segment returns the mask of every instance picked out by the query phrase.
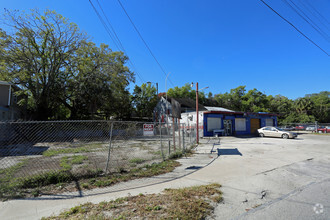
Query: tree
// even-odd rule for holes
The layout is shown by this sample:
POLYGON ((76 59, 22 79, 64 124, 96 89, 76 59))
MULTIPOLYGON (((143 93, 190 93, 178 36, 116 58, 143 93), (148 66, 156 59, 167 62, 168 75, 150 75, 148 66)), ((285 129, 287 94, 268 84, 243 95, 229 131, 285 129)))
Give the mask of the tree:
MULTIPOLYGON (((177 98, 189 98, 195 100, 196 100, 196 90, 193 89, 189 83, 187 83, 183 86, 182 87, 178 87, 170 88, 167 93, 168 97, 177 98)), ((204 91, 199 91, 198 97, 199 103, 204 105, 206 101, 206 97, 204 91)))
POLYGON ((12 82, 21 89, 17 92, 26 95, 27 99, 21 100, 20 105, 27 105, 33 119, 37 120, 58 119, 65 119, 69 117, 73 119, 93 118, 97 117, 109 118, 110 116, 123 117, 130 115, 130 101, 127 87, 130 82, 134 82, 134 74, 124 65, 128 58, 121 52, 113 52, 107 45, 101 44, 99 48, 93 43, 88 41, 87 35, 81 32, 75 24, 71 23, 65 18, 53 11, 47 10, 42 14, 37 10, 32 10, 29 15, 6 11, 4 22, 15 32, 8 34, 3 30, 0 31, 0 63, 1 79, 12 82))
POLYGON ((315 116, 315 117, 318 122, 325 123, 330 122, 330 92, 328 91, 322 91, 322 92, 314 94, 308 94, 304 97, 306 98, 310 98, 313 103, 314 103, 314 107, 312 110, 312 115, 315 116))
POLYGON ((196 99, 196 91, 192 89, 191 84, 187 83, 185 85, 181 87, 177 87, 177 86, 173 88, 168 89, 167 93, 168 97, 177 98, 185 98, 196 99))
POLYGON ((62 104, 71 110, 71 119, 84 118, 95 118, 95 115, 102 115, 106 118, 112 116, 116 116, 120 118, 127 118, 130 114, 130 107, 129 93, 127 89, 129 82, 134 80, 133 74, 124 64, 128 58, 121 52, 113 52, 107 45, 102 44, 98 48, 93 42, 83 42, 81 46, 77 51, 74 60, 72 61, 72 65, 68 66, 67 71, 71 77, 69 79, 65 99, 61 100, 62 104))
POLYGON ((240 98, 242 99, 241 104, 241 110, 247 112, 267 112, 268 110, 269 103, 266 95, 254 88, 254 89, 247 91, 249 92, 245 94, 240 98))
POLYGON ((297 98, 299 99, 295 100, 294 105, 296 110, 298 114, 310 114, 314 106, 314 104, 310 98, 297 98))
POLYGON ((244 107, 243 109, 242 103, 243 99, 242 99, 245 94, 246 89, 244 88, 247 86, 240 86, 236 88, 230 90, 230 93, 227 92, 222 94, 217 94, 214 96, 216 101, 217 101, 218 105, 219 106, 233 110, 238 111, 243 111, 244 107))
POLYGON ((31 10, 31 15, 18 14, 18 11, 6 11, 5 16, 5 23, 15 32, 10 36, 8 35, 2 36, 2 41, 7 40, 8 42, 4 50, 1 54, 1 60, 6 66, 5 74, 2 79, 10 81, 21 88, 21 92, 28 96, 28 109, 32 112, 35 119, 44 120, 53 115, 54 111, 58 104, 55 97, 62 97, 67 77, 65 70, 70 61, 70 57, 74 54, 79 47, 82 40, 86 39, 86 35, 80 31, 76 25, 68 22, 68 20, 53 11, 47 10, 42 14, 37 10, 31 10))
POLYGON ((140 87, 136 85, 134 89, 132 100, 133 107, 134 107, 137 114, 140 118, 145 117, 149 117, 150 119, 153 115, 152 114, 154 109, 157 104, 158 100, 156 90, 156 88, 150 84, 147 84, 143 83, 140 87))

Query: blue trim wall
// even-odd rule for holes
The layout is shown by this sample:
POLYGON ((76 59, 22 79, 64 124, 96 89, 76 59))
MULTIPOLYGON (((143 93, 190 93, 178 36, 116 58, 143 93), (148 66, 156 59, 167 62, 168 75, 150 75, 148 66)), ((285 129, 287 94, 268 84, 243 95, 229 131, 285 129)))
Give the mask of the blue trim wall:
POLYGON ((213 136, 213 131, 207 131, 207 118, 221 118, 221 124, 220 129, 223 129, 224 128, 223 119, 223 115, 221 114, 214 114, 210 113, 212 114, 204 114, 203 121, 203 130, 204 136, 213 136))
POLYGON ((250 119, 260 119, 260 127, 265 127, 266 125, 266 119, 273 119, 273 125, 277 127, 277 116, 275 116, 258 113, 252 114, 243 115, 241 114, 230 114, 232 115, 226 114, 208 113, 204 113, 203 121, 203 125, 204 137, 208 137, 213 136, 213 131, 207 131, 207 119, 210 118, 221 118, 221 124, 220 129, 224 129, 223 119, 224 120, 232 120, 232 127, 233 135, 247 135, 251 134, 251 129, 250 131, 251 126, 250 119), (246 131, 236 131, 235 126, 235 118, 246 118, 246 131))

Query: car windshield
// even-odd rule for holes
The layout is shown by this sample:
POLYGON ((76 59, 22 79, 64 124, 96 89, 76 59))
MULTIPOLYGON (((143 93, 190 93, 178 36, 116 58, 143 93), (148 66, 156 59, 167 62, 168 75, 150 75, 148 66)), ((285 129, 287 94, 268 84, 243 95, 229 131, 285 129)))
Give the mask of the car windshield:
POLYGON ((278 130, 283 131, 283 129, 278 127, 275 128, 278 130))

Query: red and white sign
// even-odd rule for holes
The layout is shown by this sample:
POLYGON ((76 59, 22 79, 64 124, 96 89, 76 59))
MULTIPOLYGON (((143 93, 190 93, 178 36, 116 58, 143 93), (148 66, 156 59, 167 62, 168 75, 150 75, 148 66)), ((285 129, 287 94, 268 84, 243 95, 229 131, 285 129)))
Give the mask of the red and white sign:
POLYGON ((143 135, 145 136, 150 135, 154 135, 154 125, 152 124, 144 124, 143 127, 143 135))

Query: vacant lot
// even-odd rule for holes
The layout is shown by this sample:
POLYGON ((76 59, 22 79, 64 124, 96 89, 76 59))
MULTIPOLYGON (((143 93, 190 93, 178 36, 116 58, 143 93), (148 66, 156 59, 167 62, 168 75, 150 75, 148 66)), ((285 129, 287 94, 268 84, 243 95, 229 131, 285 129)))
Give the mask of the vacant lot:
MULTIPOLYGON (((76 139, 69 142, 49 142, 25 143, 6 145, 0 146, 0 200, 30 196, 38 196, 42 194, 50 194, 61 193, 67 191, 79 191, 99 187, 103 187, 112 185, 118 182, 134 179, 132 175, 140 177, 151 175, 141 175, 141 172, 152 165, 158 164, 175 152, 169 148, 167 138, 152 137, 137 137, 126 139, 115 137, 111 142, 111 147, 109 141, 90 141, 76 139)), ((175 149, 182 151, 182 144, 175 149)))

